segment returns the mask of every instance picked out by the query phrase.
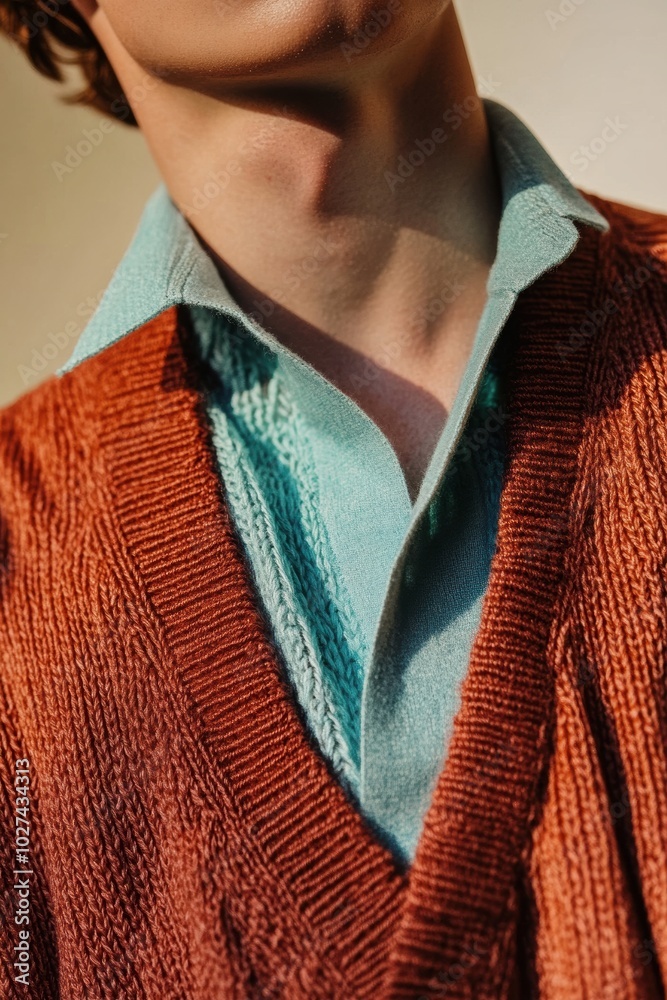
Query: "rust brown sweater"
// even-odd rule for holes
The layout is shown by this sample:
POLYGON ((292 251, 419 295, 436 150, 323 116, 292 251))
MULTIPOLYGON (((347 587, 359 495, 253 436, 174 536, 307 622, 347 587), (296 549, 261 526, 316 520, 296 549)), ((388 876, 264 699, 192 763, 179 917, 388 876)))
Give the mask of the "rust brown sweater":
POLYGON ((509 459, 491 579, 454 733, 413 866, 403 873, 353 808, 308 740, 271 648, 216 474, 187 317, 172 309, 95 358, 28 394, 2 413, 0 459, 1 997, 151 1000, 371 1000, 532 997, 548 1000, 607 1000, 661 997, 667 967, 667 220, 594 200, 612 224, 609 235, 586 231, 572 258, 523 296, 513 321, 509 459), (16 978, 29 950, 28 986, 16 978))

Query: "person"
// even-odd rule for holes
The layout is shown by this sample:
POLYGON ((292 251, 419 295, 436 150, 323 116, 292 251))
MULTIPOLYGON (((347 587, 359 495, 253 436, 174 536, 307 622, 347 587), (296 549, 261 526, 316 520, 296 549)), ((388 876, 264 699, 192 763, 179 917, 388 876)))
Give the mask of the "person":
POLYGON ((87 85, 80 99, 142 132, 164 180, 73 355, 54 376, 2 411, 0 478, 0 683, 3 777, 2 995, 9 997, 275 1000, 493 998, 597 999, 661 997, 667 971, 667 607, 666 602, 667 218, 577 190, 516 115, 477 91, 454 7, 446 0, 164 0, 0 0, 0 23, 40 71, 58 79, 66 57, 79 64, 87 85))

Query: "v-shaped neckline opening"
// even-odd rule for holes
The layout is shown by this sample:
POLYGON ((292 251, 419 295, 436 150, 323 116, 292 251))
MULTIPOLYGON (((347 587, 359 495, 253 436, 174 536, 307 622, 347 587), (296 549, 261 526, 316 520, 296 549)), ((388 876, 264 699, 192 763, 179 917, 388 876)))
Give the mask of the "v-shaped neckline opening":
MULTIPOLYGON (((566 331, 585 308, 593 281, 578 280, 559 318, 533 302, 526 319, 531 336, 523 336, 513 409, 518 420, 512 464, 503 491, 498 539, 479 629, 448 754, 427 812, 413 864, 402 865, 378 839, 311 742, 270 641, 219 483, 184 310, 172 308, 110 349, 121 355, 106 392, 107 405, 125 404, 113 442, 107 438, 107 460, 125 536, 158 616, 164 623, 195 740, 202 736, 209 766, 224 778, 239 817, 264 860, 307 918, 325 953, 335 956, 356 991, 384 982, 382 997, 412 995, 397 992, 451 962, 470 941, 479 942, 481 928, 494 935, 512 908, 513 879, 535 807, 531 799, 547 750, 551 680, 543 661, 557 581, 552 566, 566 545, 565 494, 545 495, 555 465, 572 477, 580 432, 581 384, 588 354, 585 349, 564 370, 557 357, 554 324, 566 331), (495 873, 474 913, 466 905, 469 880, 489 878, 489 869, 495 873), (522 567, 521 561, 544 525, 550 525, 550 552, 540 550, 522 567), (536 393, 530 376, 545 364, 552 384, 536 393), (546 421, 527 421, 544 406, 545 390, 557 409, 546 421), (527 483, 533 482, 537 503, 526 506, 518 527, 512 520, 525 501, 527 483), (499 771, 489 751, 508 751, 499 771), (547 439, 553 445, 549 463, 542 458, 547 439)), ((595 269, 597 242, 590 236, 562 268, 595 269)), ((548 283, 560 280, 552 274, 539 283, 548 303, 548 283)))

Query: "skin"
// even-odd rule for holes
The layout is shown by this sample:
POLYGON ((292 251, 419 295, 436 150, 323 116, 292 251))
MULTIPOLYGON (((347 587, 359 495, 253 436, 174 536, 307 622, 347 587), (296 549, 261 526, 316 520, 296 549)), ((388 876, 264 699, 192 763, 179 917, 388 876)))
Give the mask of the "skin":
POLYGON ((496 250, 500 200, 485 117, 479 101, 454 8, 447 0, 164 0, 74 0, 101 42, 123 86, 168 189, 212 257, 235 298, 271 332, 359 404, 389 438, 403 470, 410 499, 414 499, 457 391, 486 299, 486 283, 496 250), (404 180, 398 174, 399 160, 419 148, 440 127, 448 134, 404 180))

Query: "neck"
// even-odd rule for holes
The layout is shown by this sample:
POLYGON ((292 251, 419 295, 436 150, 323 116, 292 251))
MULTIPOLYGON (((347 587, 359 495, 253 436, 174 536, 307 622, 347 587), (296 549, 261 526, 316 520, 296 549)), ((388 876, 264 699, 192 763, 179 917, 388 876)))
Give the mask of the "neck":
POLYGON ((215 261, 233 296, 284 344, 306 359, 361 405, 393 441, 414 495, 458 386, 486 297, 486 281, 495 253, 499 214, 499 199, 485 116, 476 92, 453 6, 409 42, 391 49, 356 77, 348 64, 358 57, 349 49, 315 78, 287 74, 266 83, 236 80, 214 95, 162 84, 152 100, 150 120, 140 122, 172 196, 215 261))

